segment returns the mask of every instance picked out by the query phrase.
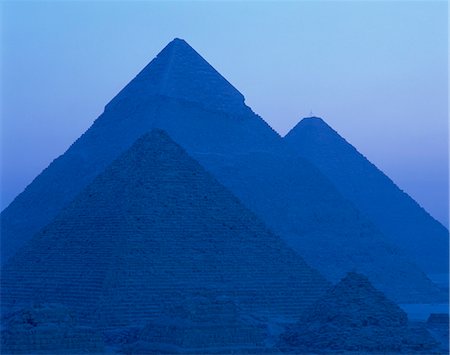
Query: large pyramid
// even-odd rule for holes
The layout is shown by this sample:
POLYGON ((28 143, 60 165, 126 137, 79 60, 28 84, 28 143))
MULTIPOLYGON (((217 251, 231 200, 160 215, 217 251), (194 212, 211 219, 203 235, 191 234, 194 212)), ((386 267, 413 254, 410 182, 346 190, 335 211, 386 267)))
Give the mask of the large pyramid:
POLYGON ((153 131, 141 138, 128 150, 110 165, 61 212, 56 219, 30 240, 3 268, 1 296, 3 310, 34 304, 59 304, 73 311, 79 324, 104 329, 113 327, 142 326, 172 313, 177 304, 189 307, 199 296, 209 299, 202 314, 214 317, 218 300, 230 299, 246 314, 267 317, 276 316, 297 317, 326 290, 329 284, 318 272, 312 269, 278 237, 273 234, 225 188, 162 131, 153 131))
POLYGON ((304 119, 285 136, 284 140, 303 157, 309 160, 314 164, 333 182, 340 192, 355 204, 358 209, 369 217, 385 235, 393 245, 405 250, 408 254, 422 269, 431 274, 435 273, 439 274, 448 273, 449 261, 449 237, 448 230, 433 218, 410 197, 396 186, 393 181, 362 155, 350 144, 320 118, 313 117, 304 119))
POLYGON ((338 281, 348 270, 357 270, 370 276, 376 286, 397 301, 413 303, 436 300, 442 295, 419 269, 390 244, 378 229, 341 195, 325 176, 314 166, 288 149, 279 135, 245 105, 242 95, 183 40, 175 39, 118 94, 106 107, 104 112, 84 134, 62 155, 54 161, 1 213, 2 262, 13 256, 23 243, 47 224, 85 187, 115 159, 132 145, 135 140, 155 127, 163 129, 194 158, 198 161, 270 227, 331 281, 338 281))
POLYGON ((105 111, 83 135, 63 154, 52 162, 1 214, 1 258, 3 263, 17 251, 23 243, 53 219, 60 210, 69 202, 110 163, 133 144, 136 139, 153 128, 158 127, 170 133, 171 137, 191 153, 200 152, 227 154, 244 151, 269 149, 276 144, 280 145, 280 137, 261 119, 254 114, 244 103, 243 96, 183 40, 176 39, 171 42, 105 107, 105 111))

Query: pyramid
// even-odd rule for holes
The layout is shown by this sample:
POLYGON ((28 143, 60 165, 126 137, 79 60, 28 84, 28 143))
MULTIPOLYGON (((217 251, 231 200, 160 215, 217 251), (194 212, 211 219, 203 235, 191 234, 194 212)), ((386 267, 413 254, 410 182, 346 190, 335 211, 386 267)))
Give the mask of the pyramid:
POLYGON ((106 106, 106 110, 125 104, 129 104, 130 101, 140 104, 152 96, 164 96, 188 102, 201 104, 205 109, 237 114, 241 114, 248 110, 244 103, 244 96, 203 59, 197 52, 182 39, 176 38, 158 54, 156 58, 150 63, 106 106))
POLYGON ((261 152, 254 152, 228 158, 214 155, 202 157, 202 163, 213 171, 218 180, 243 201, 263 220, 311 265, 334 283, 342 279, 350 269, 369 275, 372 283, 390 298, 399 303, 415 303, 446 302, 448 296, 428 279, 426 275, 400 250, 387 242, 383 234, 346 200, 335 189, 329 180, 323 177, 316 167, 302 159, 261 152))
MULTIPOLYGON (((1 296, 3 309, 8 310, 14 307, 27 307, 30 303, 59 304, 71 310, 79 324, 100 329, 133 326, 143 326, 173 312, 174 305, 188 305, 200 296, 218 300, 229 297, 244 313, 264 317, 295 317, 323 293, 329 284, 318 272, 311 268, 279 238, 272 233, 226 189, 162 131, 153 131, 144 136, 109 166, 60 213, 57 218, 27 243, 3 268, 1 296)), ((203 312, 210 317, 220 316, 225 311, 213 307, 218 302, 209 302, 203 312)))
POLYGON ((428 332, 423 328, 414 328, 409 325, 407 315, 381 292, 374 288, 366 277, 358 273, 350 272, 338 283, 308 309, 297 324, 288 328, 286 332, 282 334, 279 346, 283 349, 297 352, 308 351, 329 352, 338 351, 388 353, 427 351, 434 349, 437 344, 428 332))
POLYGON ((388 239, 391 244, 404 250, 422 269, 431 274, 448 274, 449 252, 449 237, 448 230, 433 218, 410 197, 396 186, 394 182, 361 154, 349 143, 320 118, 312 117, 304 119, 285 136, 284 140, 303 157, 309 160, 315 165, 333 182, 340 192, 352 202, 357 208, 371 219, 388 239))
POLYGON ((62 155, 51 163, 1 214, 2 262, 13 256, 22 245, 47 224, 81 191, 116 158, 125 151, 141 136, 154 128, 163 129, 194 158, 198 161, 274 231, 283 238, 314 267, 331 281, 335 282, 344 276, 346 272, 353 269, 370 275, 375 285, 398 302, 434 302, 443 297, 422 272, 386 240, 376 227, 345 199, 318 169, 289 149, 278 134, 246 106, 242 95, 183 40, 175 39, 121 91, 106 107, 104 112, 84 134, 62 155))
POLYGON ((1 262, 5 262, 31 237, 54 218, 56 214, 116 158, 133 144, 140 136, 156 127, 166 130, 175 141, 181 143, 190 153, 201 152, 224 154, 253 150, 270 149, 275 145, 280 145, 280 137, 245 105, 241 94, 183 40, 176 39, 171 42, 106 106, 104 111, 93 124, 66 152, 56 159, 33 180, 27 187, 1 214, 1 262))

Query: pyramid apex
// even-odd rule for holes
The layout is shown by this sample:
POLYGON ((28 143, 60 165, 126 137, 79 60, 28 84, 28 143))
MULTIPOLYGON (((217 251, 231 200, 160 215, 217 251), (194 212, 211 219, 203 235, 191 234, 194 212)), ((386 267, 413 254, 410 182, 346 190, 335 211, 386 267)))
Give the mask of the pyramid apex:
POLYGON ((286 136, 291 138, 295 136, 305 128, 314 128, 312 129, 318 128, 322 128, 328 130, 332 128, 327 124, 323 118, 316 116, 308 116, 310 117, 305 117, 300 120, 288 133, 286 136))
POLYGON ((368 277, 363 274, 359 273, 355 271, 350 271, 341 279, 339 283, 346 284, 346 285, 351 284, 366 285, 370 285, 370 281, 369 281, 368 277))
POLYGON ((142 136, 140 137, 165 137, 163 138, 169 137, 168 133, 164 130, 159 128, 153 128, 153 129, 146 133, 142 136))
POLYGON ((317 116, 308 116, 310 117, 305 117, 301 120, 315 120, 324 121, 321 117, 317 116))
POLYGON ((321 117, 317 116, 308 116, 310 117, 305 117, 302 119, 301 119, 297 125, 313 124, 316 125, 323 125, 328 126, 328 125, 325 120, 321 117))
POLYGON ((153 128, 153 129, 147 132, 142 135, 136 140, 132 146, 136 150, 140 150, 145 153, 151 147, 155 145, 155 144, 159 146, 174 145, 179 146, 170 136, 167 132, 161 129, 157 128, 153 128))
POLYGON ((185 44, 189 45, 188 44, 184 39, 177 37, 176 37, 169 43, 180 44, 185 44))
POLYGON ((196 104, 210 110, 219 111, 235 114, 241 114, 248 109, 244 102, 244 96, 206 61, 202 56, 183 39, 175 37, 106 107, 106 110, 113 107, 117 104, 130 101, 134 107, 136 102, 145 101, 150 97, 159 96, 196 104))
POLYGON ((143 135, 138 138, 135 142, 136 145, 140 145, 138 144, 141 143, 152 141, 173 141, 173 140, 167 132, 162 129, 158 128, 152 128, 152 130, 143 134, 143 135))
POLYGON ((166 47, 188 48, 192 50, 195 50, 189 44, 188 42, 181 38, 175 37, 173 40, 168 43, 166 47))

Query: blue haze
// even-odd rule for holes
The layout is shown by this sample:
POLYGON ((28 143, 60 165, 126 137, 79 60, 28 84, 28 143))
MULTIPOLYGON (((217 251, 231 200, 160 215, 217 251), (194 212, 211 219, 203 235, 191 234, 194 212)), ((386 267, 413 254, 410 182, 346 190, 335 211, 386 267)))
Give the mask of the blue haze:
MULTIPOLYGON (((86 132, 61 156, 52 163, 1 215, 1 260, 23 259, 13 255, 24 245, 32 244, 32 236, 53 220, 65 206, 77 196, 100 173, 143 134, 154 128, 164 130, 208 171, 304 258, 306 262, 334 283, 349 270, 355 270, 369 276, 374 285, 395 301, 402 303, 439 302, 446 297, 411 260, 411 257, 429 273, 443 273, 448 271, 448 237, 446 229, 429 217, 413 220, 412 224, 433 238, 433 243, 417 239, 404 227, 389 240, 353 204, 346 200, 319 170, 288 148, 283 139, 245 105, 243 96, 183 40, 177 39, 172 41, 122 90, 107 105, 104 112, 86 132), (405 237, 415 247, 412 254, 403 254, 405 237), (421 249, 419 254, 414 253, 415 249, 421 249), (441 227, 436 230, 434 223, 441 227)), ((141 193, 126 189, 133 202, 141 193)), ((95 220, 105 221, 109 226, 110 216, 95 216, 95 220)), ((87 208, 80 208, 86 216, 94 216, 87 208)), ((379 191, 383 189, 377 183, 370 188, 379 191)), ((119 217, 125 209, 114 209, 119 217)), ((67 220, 78 221, 78 217, 71 215, 67 220)), ((187 215, 203 215, 203 212, 192 212, 187 215)), ((171 158, 167 156, 166 161, 172 165, 171 158)), ((417 210, 419 217, 425 213, 417 210)))
POLYGON ((247 103, 282 135, 312 111, 324 119, 444 224, 448 225, 447 18, 447 4, 443 2, 355 2, 149 2, 122 3, 118 2, 9 2, 2 5, 2 209, 44 168, 79 136, 103 110, 103 106, 128 82, 174 37, 183 37, 245 95, 247 103))

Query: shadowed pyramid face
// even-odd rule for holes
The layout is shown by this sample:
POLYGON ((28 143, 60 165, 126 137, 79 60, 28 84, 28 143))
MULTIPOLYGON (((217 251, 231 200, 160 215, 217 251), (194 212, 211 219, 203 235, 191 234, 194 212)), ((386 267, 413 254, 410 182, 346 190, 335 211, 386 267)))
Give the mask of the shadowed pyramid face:
POLYGON ((403 310, 397 305, 386 297, 383 293, 373 287, 367 278, 363 275, 351 272, 324 294, 306 313, 305 320, 311 322, 321 322, 326 323, 333 319, 342 326, 353 327, 361 327, 373 321, 372 325, 376 325, 380 327, 397 327, 406 326, 408 322, 407 316, 403 310))
POLYGON ((198 295, 214 297, 230 297, 247 313, 278 315, 295 318, 329 286, 319 273, 307 266, 300 256, 290 249, 232 195, 163 132, 154 131, 139 139, 133 146, 108 167, 62 211, 56 219, 33 238, 2 269, 2 297, 3 307, 34 302, 63 304, 74 310, 82 323, 104 326, 138 325, 165 314, 172 305, 187 304, 198 295))
POLYGON ((369 275, 375 286, 397 301, 416 302, 440 297, 434 287, 418 268, 400 255, 397 250, 386 242, 384 236, 343 197, 320 171, 302 158, 294 157, 278 134, 244 104, 243 96, 182 40, 174 40, 133 80, 108 104, 104 112, 86 132, 61 156, 57 159, 28 186, 1 215, 2 261, 7 260, 33 235, 46 225, 112 162, 132 145, 139 137, 155 128, 163 129, 179 144, 277 233, 281 236, 314 267, 320 270, 329 280, 336 281, 348 271, 354 269, 369 275))
POLYGON ((304 119, 285 136, 284 141, 301 156, 309 160, 319 168, 333 183, 343 195, 349 199, 364 213, 370 217, 387 237, 390 243, 406 251, 411 258, 424 270, 430 274, 448 274, 449 255, 448 250, 449 245, 448 232, 440 223, 435 220, 411 198, 397 187, 387 176, 361 154, 350 144, 320 118, 314 117, 304 119))
POLYGON ((204 152, 222 154, 234 154, 251 150, 268 150, 281 145, 279 137, 266 123, 245 106, 243 96, 183 40, 176 39, 167 45, 157 57, 146 67, 107 105, 105 111, 83 135, 62 155, 53 162, 1 213, 2 263, 15 253, 25 241, 54 218, 58 211, 68 203, 111 162, 132 145, 138 137, 156 127, 164 129, 178 142, 191 152, 204 152))
POLYGON ((300 321, 281 336, 280 347, 299 352, 310 352, 314 350, 322 352, 342 351, 380 353, 394 353, 431 351, 438 345, 427 331, 414 329, 410 325, 406 314, 380 291, 374 288, 365 276, 351 272, 329 290, 307 310, 300 321))

